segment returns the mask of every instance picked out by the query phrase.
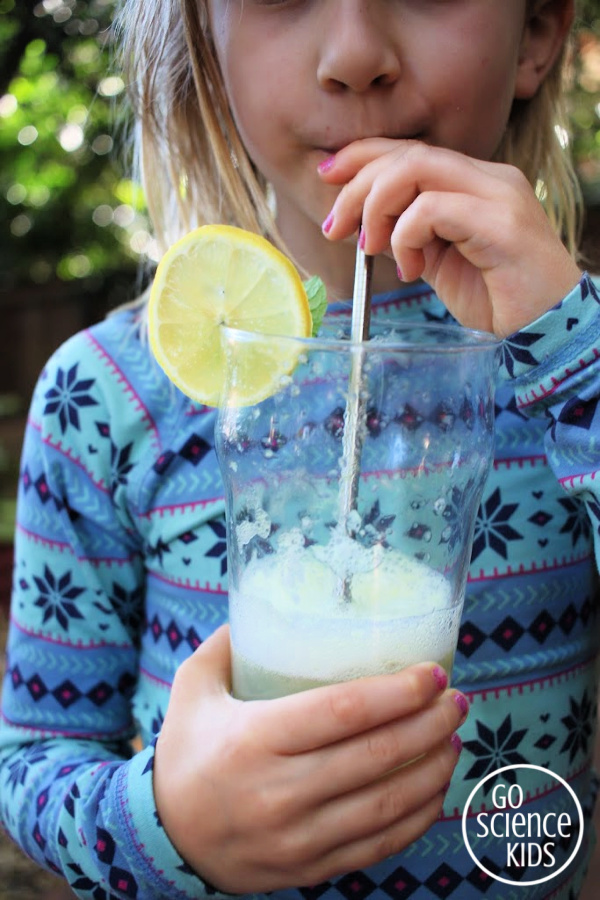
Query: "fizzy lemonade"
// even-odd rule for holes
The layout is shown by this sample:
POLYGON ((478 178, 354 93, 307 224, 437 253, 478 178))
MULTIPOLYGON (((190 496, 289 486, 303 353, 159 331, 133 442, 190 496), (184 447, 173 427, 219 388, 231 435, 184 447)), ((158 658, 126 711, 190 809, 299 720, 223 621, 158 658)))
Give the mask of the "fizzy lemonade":
POLYGON ((241 574, 238 583, 230 585, 230 602, 232 610, 233 695, 240 699, 270 699, 318 686, 369 675, 390 673, 422 660, 434 660, 451 673, 462 604, 453 596, 449 580, 418 559, 379 544, 368 548, 339 533, 325 546, 306 546, 302 537, 288 532, 275 552, 250 561, 241 574))

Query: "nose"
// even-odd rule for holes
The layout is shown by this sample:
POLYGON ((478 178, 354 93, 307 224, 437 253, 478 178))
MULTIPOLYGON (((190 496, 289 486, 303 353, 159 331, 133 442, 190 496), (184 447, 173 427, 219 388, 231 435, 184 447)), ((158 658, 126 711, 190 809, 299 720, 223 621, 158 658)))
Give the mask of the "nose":
POLYGON ((366 0, 341 0, 331 6, 332 14, 324 28, 317 74, 318 83, 324 90, 333 91, 348 89, 358 93, 364 92, 375 86, 391 85, 398 79, 401 70, 399 51, 390 28, 390 16, 381 17, 377 4, 366 0))

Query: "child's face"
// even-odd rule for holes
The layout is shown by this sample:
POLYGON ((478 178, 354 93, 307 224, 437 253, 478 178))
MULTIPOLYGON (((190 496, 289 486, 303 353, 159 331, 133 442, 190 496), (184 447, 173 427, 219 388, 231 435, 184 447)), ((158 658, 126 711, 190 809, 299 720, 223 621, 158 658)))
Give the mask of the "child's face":
POLYGON ((320 161, 355 139, 374 136, 416 138, 485 159, 492 158, 505 129, 514 97, 523 93, 520 63, 524 41, 527 0, 243 0, 209 0, 211 28, 228 96, 241 136, 252 159, 274 188, 278 204, 278 221, 293 250, 293 235, 304 226, 320 226, 338 189, 323 185, 315 172, 320 161))

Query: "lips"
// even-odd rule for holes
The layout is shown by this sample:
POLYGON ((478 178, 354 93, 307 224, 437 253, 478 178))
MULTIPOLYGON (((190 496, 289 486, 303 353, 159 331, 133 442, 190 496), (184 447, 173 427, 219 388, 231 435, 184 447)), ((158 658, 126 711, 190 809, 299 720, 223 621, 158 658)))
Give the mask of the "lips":
POLYGON ((329 142, 321 144, 317 144, 317 149, 328 155, 334 155, 347 146, 355 141, 361 140, 365 140, 373 138, 379 138, 396 141, 409 141, 424 140, 423 134, 420 132, 407 135, 393 135, 393 136, 381 134, 365 135, 351 137, 347 139, 338 141, 334 143, 329 142))

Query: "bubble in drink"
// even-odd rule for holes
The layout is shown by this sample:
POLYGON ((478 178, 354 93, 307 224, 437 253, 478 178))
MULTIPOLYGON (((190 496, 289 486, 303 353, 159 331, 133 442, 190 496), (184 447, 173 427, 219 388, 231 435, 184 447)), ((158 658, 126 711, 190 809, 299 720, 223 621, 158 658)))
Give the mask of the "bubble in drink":
POLYGON ((461 606, 453 597, 449 581, 421 561, 381 546, 365 548, 341 535, 334 535, 329 545, 314 551, 290 539, 273 554, 252 560, 243 573, 239 585, 229 587, 232 610, 233 694, 240 699, 274 698, 318 686, 370 675, 390 673, 419 661, 432 660, 442 665, 450 675, 457 638, 461 606))

